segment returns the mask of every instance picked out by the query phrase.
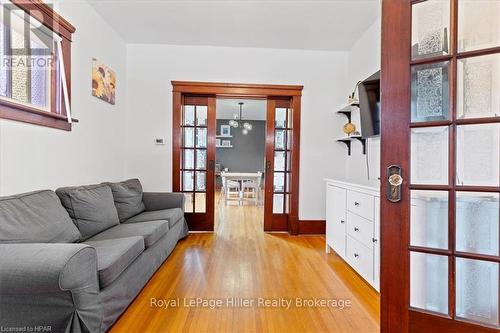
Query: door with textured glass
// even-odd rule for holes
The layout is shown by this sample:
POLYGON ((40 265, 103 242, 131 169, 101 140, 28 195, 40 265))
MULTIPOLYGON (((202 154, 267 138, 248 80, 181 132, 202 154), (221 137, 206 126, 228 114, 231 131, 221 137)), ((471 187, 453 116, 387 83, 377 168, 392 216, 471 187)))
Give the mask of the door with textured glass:
POLYGON ((390 172, 382 174, 381 218, 382 226, 381 327, 384 332, 492 332, 500 330, 499 250, 500 148, 500 0, 452 0, 396 1, 382 0, 382 171, 393 165, 401 167, 402 185, 389 182, 390 172), (401 186, 401 200, 389 200, 394 186, 401 186))
POLYGON ((268 98, 267 105, 266 156, 265 187, 265 198, 264 231, 290 231, 290 226, 289 219, 293 192, 292 185, 294 178, 292 163, 292 155, 294 151, 293 139, 294 135, 294 112, 292 106, 292 99, 282 98, 268 98))
POLYGON ((180 99, 180 103, 173 103, 180 106, 179 110, 174 110, 173 145, 173 191, 184 193, 184 211, 190 230, 197 230, 210 231, 214 229, 214 180, 215 158, 215 129, 216 125, 215 108, 215 97, 183 96, 179 93, 174 93, 174 98, 180 99))

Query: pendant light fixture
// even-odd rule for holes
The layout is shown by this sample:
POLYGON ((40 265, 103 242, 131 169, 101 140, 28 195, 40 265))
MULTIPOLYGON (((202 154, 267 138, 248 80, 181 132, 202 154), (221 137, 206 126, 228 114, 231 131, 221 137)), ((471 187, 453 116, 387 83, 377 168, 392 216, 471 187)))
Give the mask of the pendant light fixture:
POLYGON ((251 131, 253 127, 252 124, 248 123, 249 122, 244 122, 241 124, 239 123, 243 121, 242 116, 242 108, 244 104, 243 102, 239 102, 239 115, 237 114, 234 115, 234 119, 230 120, 229 123, 230 126, 236 129, 236 128, 240 127, 242 128, 242 132, 245 136, 246 135, 251 131))

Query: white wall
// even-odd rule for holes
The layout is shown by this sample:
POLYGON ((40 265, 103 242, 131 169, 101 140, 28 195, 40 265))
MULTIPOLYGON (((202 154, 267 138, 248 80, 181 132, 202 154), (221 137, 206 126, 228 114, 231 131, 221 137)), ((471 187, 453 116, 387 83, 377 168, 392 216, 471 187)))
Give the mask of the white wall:
MULTIPOLYGON (((363 80, 380 70, 381 52, 381 22, 378 18, 356 42, 349 52, 349 68, 348 75, 347 96, 351 93, 357 81, 363 80)), ((353 143, 352 154, 347 159, 347 166, 345 180, 363 185, 378 187, 380 183, 377 179, 380 174, 380 137, 369 139, 367 145, 368 155, 362 155, 362 145, 358 142, 353 143), (368 178, 367 157, 370 171, 370 180, 368 178)), ((359 124, 359 114, 353 117, 353 122, 359 124)))
POLYGON ((334 142, 334 129, 342 125, 342 121, 331 116, 334 108, 342 102, 347 78, 347 52, 328 52, 238 48, 183 46, 153 45, 127 45, 127 59, 128 101, 127 107, 126 176, 140 178, 146 190, 171 190, 172 164, 172 119, 171 80, 175 80, 281 84, 295 84, 304 85, 302 105, 301 142, 300 201, 299 214, 301 219, 325 219, 325 195, 323 177, 340 178, 346 173, 345 150, 334 142), (166 145, 156 147, 153 143, 154 137, 165 137, 166 145))
POLYGON ((121 39, 89 5, 82 1, 68 1, 59 3, 58 11, 77 28, 77 32, 73 35, 72 56, 72 107, 73 117, 78 118, 81 123, 74 125, 73 131, 69 132, 0 119, 0 195, 5 195, 45 188, 54 188, 65 185, 82 184, 124 178, 124 137, 126 72, 125 74, 126 52, 125 44, 121 39), (91 62, 93 57, 100 59, 117 72, 117 104, 113 106, 91 96, 91 62))
MULTIPOLYGON (((171 80, 181 80, 304 85, 302 108, 300 192, 299 218, 304 219, 324 219, 324 178, 336 178, 369 185, 379 184, 366 178, 366 164, 358 143, 354 143, 352 156, 348 157, 344 146, 335 142, 346 119, 333 113, 345 100, 357 80, 365 78, 380 68, 380 20, 374 23, 355 44, 349 52, 336 52, 210 47, 154 45, 127 45, 85 1, 61 1, 57 10, 77 27, 72 48, 72 98, 73 116, 80 120, 72 132, 68 132, 0 119, 0 196, 38 189, 122 179, 128 177, 140 177, 146 190, 171 190, 172 165, 171 139, 172 133, 171 80), (112 106, 91 96, 91 61, 94 56, 117 71, 117 105, 112 106), (152 143, 155 137, 165 137, 166 144, 158 147, 152 143)), ((378 140, 370 142, 370 157, 372 165, 378 163, 378 140)))

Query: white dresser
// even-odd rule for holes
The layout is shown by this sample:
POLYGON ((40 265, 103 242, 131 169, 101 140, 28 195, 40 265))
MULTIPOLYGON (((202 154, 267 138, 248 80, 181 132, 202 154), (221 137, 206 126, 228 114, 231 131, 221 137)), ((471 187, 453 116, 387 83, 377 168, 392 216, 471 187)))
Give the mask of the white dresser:
POLYGON ((379 201, 380 195, 378 189, 334 180, 326 179, 326 250, 328 254, 332 249, 340 256, 360 275, 378 291, 380 274, 380 247, 379 243, 380 227, 380 206, 379 201))

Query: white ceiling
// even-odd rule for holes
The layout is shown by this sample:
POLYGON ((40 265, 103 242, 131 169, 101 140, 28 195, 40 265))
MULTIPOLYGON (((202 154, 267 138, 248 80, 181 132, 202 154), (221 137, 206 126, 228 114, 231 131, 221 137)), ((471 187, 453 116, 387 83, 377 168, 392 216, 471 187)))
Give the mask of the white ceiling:
POLYGON ((266 108, 267 104, 266 100, 256 100, 234 99, 217 99, 216 104, 216 119, 233 119, 235 114, 239 115, 239 102, 243 102, 244 104, 242 107, 242 116, 243 120, 266 120, 266 108))
POLYGON ((319 50, 348 50, 367 28, 375 21, 379 14, 380 0, 272 0, 268 1, 242 0, 189 0, 183 1, 175 0, 87 0, 100 14, 123 38, 128 43, 143 43, 185 45, 197 45, 242 47, 319 50))

